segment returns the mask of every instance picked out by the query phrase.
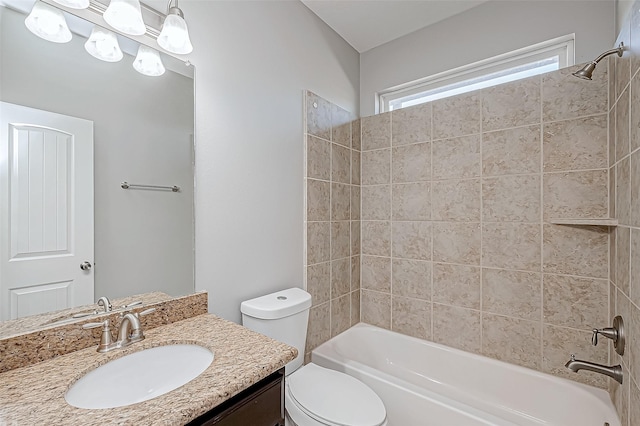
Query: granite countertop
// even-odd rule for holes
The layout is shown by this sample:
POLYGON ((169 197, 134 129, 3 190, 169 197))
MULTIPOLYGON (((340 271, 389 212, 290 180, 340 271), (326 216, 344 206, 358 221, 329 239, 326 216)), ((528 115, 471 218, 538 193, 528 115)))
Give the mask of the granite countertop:
POLYGON ((74 425, 82 424, 86 426, 110 424, 129 425, 182 425, 196 418, 282 367, 297 356, 297 349, 210 314, 204 314, 146 331, 146 339, 128 347, 101 354, 96 352, 97 342, 95 347, 84 349, 46 361, 0 374, 0 425, 24 426, 36 424, 74 425), (152 347, 178 343, 196 343, 213 351, 214 359, 211 365, 197 378, 177 389, 153 399, 124 407, 94 410, 75 408, 66 403, 63 395, 71 385, 86 373, 107 362, 128 354, 152 347))

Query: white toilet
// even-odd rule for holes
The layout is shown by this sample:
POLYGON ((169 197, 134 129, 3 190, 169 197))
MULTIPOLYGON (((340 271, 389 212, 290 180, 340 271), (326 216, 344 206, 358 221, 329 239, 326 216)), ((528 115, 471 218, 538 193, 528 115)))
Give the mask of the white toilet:
POLYGON ((310 294, 298 288, 289 289, 242 302, 241 307, 243 326, 297 348, 298 356, 285 366, 285 417, 286 425, 297 426, 387 426, 386 410, 382 401, 375 392, 363 383, 347 374, 332 370, 310 363, 303 366, 306 335, 311 298, 310 294))

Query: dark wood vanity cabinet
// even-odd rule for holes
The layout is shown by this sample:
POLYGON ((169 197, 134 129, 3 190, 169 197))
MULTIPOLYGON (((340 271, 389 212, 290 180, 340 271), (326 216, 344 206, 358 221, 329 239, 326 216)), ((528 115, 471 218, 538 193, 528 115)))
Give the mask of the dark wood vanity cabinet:
POLYGON ((208 426, 212 425, 221 426, 284 426, 284 367, 206 413, 186 425, 189 426, 208 426))

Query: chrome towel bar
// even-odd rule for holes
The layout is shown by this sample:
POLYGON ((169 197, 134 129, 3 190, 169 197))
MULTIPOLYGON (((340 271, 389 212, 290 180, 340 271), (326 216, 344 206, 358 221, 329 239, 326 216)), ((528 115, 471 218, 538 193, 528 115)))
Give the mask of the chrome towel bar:
POLYGON ((148 189, 161 189, 170 190, 173 192, 178 192, 180 191, 180 187, 173 185, 175 186, 167 186, 149 185, 135 184, 131 184, 125 181, 121 183, 121 188, 124 189, 133 189, 137 188, 148 189))

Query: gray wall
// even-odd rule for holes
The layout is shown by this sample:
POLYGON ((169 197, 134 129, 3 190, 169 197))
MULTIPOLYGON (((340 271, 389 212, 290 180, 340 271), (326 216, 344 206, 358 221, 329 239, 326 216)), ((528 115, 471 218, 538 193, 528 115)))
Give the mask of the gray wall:
POLYGON ((233 321, 240 321, 239 305, 243 300, 283 288, 303 285, 303 130, 303 90, 308 89, 350 111, 357 113, 359 78, 359 54, 298 1, 265 2, 261 1, 180 2, 191 32, 194 51, 190 58, 197 68, 196 105, 196 288, 209 291, 209 310, 233 321))
POLYGON ((95 296, 117 297, 156 290, 178 295, 193 292, 193 159, 191 137, 193 130, 193 81, 174 72, 155 78, 143 76, 131 68, 133 58, 126 55, 122 62, 111 64, 95 59, 83 50, 84 39, 77 36, 68 44, 50 43, 31 34, 24 26, 24 15, 8 10, 2 13, 1 42, 0 100, 77 117, 94 121, 95 149, 95 296), (125 180, 132 183, 180 185, 181 193, 150 191, 124 191, 118 185, 125 180))
POLYGON ((524 0, 520 1, 491 1, 418 31, 363 53, 360 62, 360 116, 368 116, 375 113, 375 93, 402 84, 550 39, 572 33, 576 33, 575 56, 577 64, 593 59, 603 51, 611 48, 614 41, 614 1, 536 1, 524 0))

